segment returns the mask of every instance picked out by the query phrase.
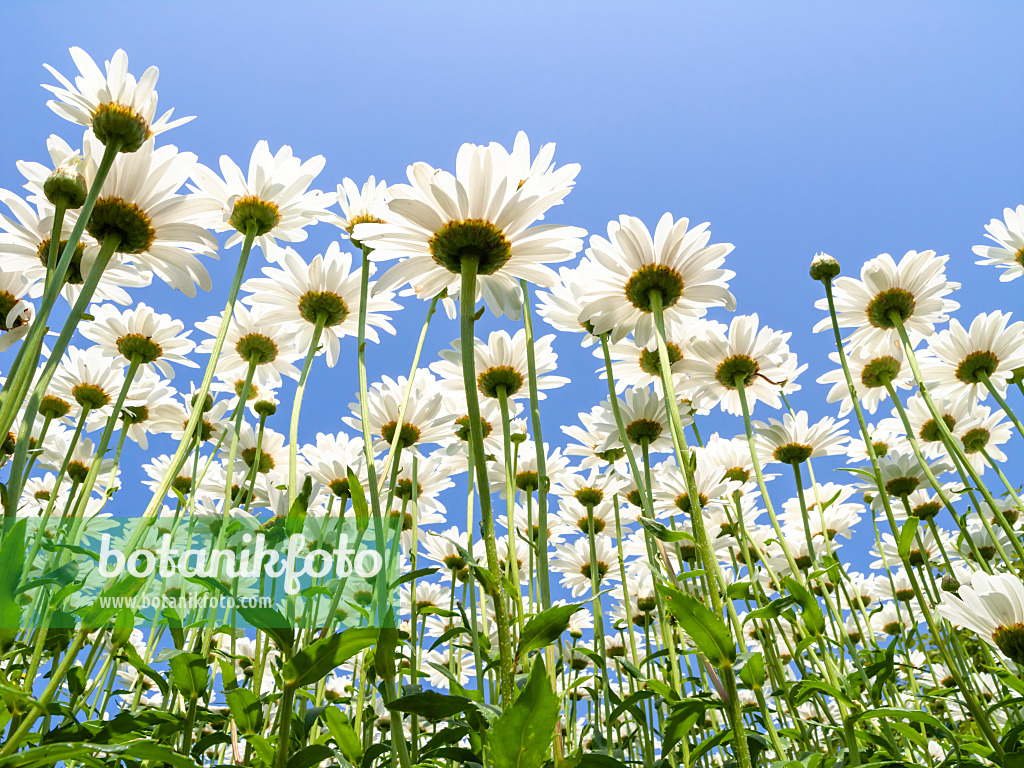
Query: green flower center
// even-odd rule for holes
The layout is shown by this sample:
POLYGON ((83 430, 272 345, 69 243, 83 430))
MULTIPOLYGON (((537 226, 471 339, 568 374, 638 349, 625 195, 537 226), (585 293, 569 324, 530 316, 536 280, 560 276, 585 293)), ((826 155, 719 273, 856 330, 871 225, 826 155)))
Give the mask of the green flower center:
POLYGON ((177 476, 172 483, 172 487, 183 494, 187 493, 191 490, 193 478, 189 476, 177 476))
POLYGON ((89 466, 78 460, 69 463, 67 470, 68 475, 75 483, 81 483, 85 481, 89 472, 89 466))
POLYGON ((744 387, 749 386, 760 369, 758 363, 748 356, 744 355, 737 355, 726 359, 716 368, 715 377, 719 384, 728 389, 736 389, 736 379, 742 376, 744 387))
POLYGON ((665 265, 655 264, 643 266, 634 273, 625 284, 624 290, 626 298, 633 306, 642 311, 648 313, 652 312, 651 294, 657 291, 660 295, 663 308, 668 308, 674 306, 682 296, 684 285, 681 275, 675 270, 665 265))
MULTIPOLYGON (((686 492, 676 497, 674 502, 677 508, 687 514, 691 512, 691 505, 689 496, 686 492)), ((701 508, 706 507, 710 500, 703 494, 699 493, 698 498, 701 508)))
POLYGON ((626 426, 626 434, 631 443, 643 445, 645 441, 648 445, 654 442, 661 434, 663 430, 662 426, 658 421, 647 419, 640 419, 632 422, 626 426))
POLYGON ((128 406, 123 409, 122 416, 124 422, 129 425, 139 424, 148 420, 149 416, 149 411, 147 407, 143 405, 141 406, 128 406))
POLYGON ((940 502, 935 501, 933 502, 926 502, 911 509, 911 515, 922 520, 930 520, 937 516, 943 507, 940 502))
POLYGON ((253 333, 240 338, 234 347, 241 358, 250 363, 262 364, 274 361, 278 355, 278 347, 270 338, 262 334, 253 333))
POLYGON ((158 359, 162 354, 162 347, 148 336, 140 334, 129 334, 118 339, 116 343, 119 352, 130 361, 136 361, 142 364, 148 364, 158 359))
POLYGON ((625 455, 625 450, 622 448, 610 448, 610 449, 595 454, 596 456, 609 464, 613 464, 622 459, 625 455))
MULTIPOLYGON (((275 463, 272 457, 264 451, 260 451, 256 468, 257 472, 263 474, 270 472, 274 468, 275 463)), ((257 463, 257 451, 255 447, 242 450, 242 457, 245 463, 251 468, 257 463)))
POLYGON ((891 318, 891 313, 896 312, 903 322, 912 317, 916 305, 913 295, 908 291, 898 288, 893 288, 877 294, 869 303, 866 312, 867 317, 872 326, 881 329, 892 329, 897 327, 891 318))
POLYGON ((418 482, 414 493, 411 479, 399 479, 396 484, 395 495, 400 499, 408 501, 414 498, 418 499, 422 492, 422 486, 418 482))
POLYGON ((309 323, 316 324, 320 318, 324 317, 324 327, 331 327, 343 323, 350 313, 344 300, 335 293, 327 291, 319 292, 311 291, 306 293, 300 298, 298 306, 300 316, 309 323))
MULTIPOLYGON (((401 427, 399 439, 399 444, 403 449, 411 446, 418 442, 420 438, 420 430, 411 424, 403 423, 401 427)), ((398 426, 397 422, 393 421, 385 425, 381 428, 381 436, 389 445, 394 439, 398 426)))
MULTIPOLYGON (((927 442, 934 442, 941 441, 942 437, 942 432, 934 418, 924 423, 919 432, 920 439, 927 442)), ((949 414, 943 414, 942 420, 947 428, 952 431, 957 421, 949 414)))
POLYGON ((885 484, 885 490, 891 496, 899 498, 910 494, 919 487, 920 481, 917 477, 909 476, 905 476, 892 479, 885 484))
POLYGON ((116 237, 118 241, 117 252, 125 254, 138 254, 147 251, 153 244, 156 234, 148 215, 138 206, 119 197, 110 196, 97 200, 87 226, 88 233, 100 242, 109 237, 116 237))
POLYGON ((901 362, 890 356, 886 356, 873 360, 863 367, 860 381, 868 388, 874 388, 883 387, 888 383, 892 382, 899 373, 902 367, 901 362))
MULTIPOLYGON (((246 402, 251 401, 259 397, 259 387, 250 381, 249 389, 246 398, 246 402)), ((240 397, 245 386, 245 379, 235 380, 233 386, 233 390, 236 397, 240 397)))
POLYGON ((4 331, 19 327, 24 324, 24 318, 20 315, 15 319, 10 329, 7 327, 6 322, 7 315, 11 312, 18 303, 18 299, 8 292, 4 291, 0 291, 0 331, 4 331))
POLYGON ((990 438, 990 434, 988 430, 980 427, 969 431, 962 437, 965 453, 972 453, 980 451, 986 447, 990 438))
POLYGON ((744 483, 748 482, 750 478, 750 472, 748 469, 741 467, 734 467, 725 471, 724 478, 731 481, 736 481, 744 483))
MULTIPOLYGON (((455 434, 461 440, 468 442, 470 439, 470 426, 469 415, 460 417, 455 420, 456 427, 455 434)), ((492 431, 492 425, 481 417, 480 422, 481 422, 482 434, 484 438, 488 437, 492 431)))
MULTIPOLYGON (((596 566, 597 580, 599 582, 603 579, 607 572, 609 567, 607 564, 599 561, 596 566)), ((591 563, 588 562, 583 564, 580 569, 580 572, 589 579, 593 579, 593 570, 591 563)))
POLYGON ((70 168, 64 167, 59 167, 49 174, 43 185, 43 190, 47 200, 54 204, 60 203, 67 209, 73 210, 81 207, 87 196, 87 186, 83 175, 70 168))
POLYGON ((69 412, 71 407, 68 402, 60 398, 48 394, 41 399, 39 409, 39 414, 45 418, 53 419, 57 418, 61 418, 69 412))
MULTIPOLYGON (((644 348, 641 353, 639 359, 639 366, 646 373, 652 376, 660 377, 661 373, 660 355, 658 351, 644 348)), ((683 358, 680 347, 674 343, 668 342, 667 349, 670 367, 683 358)))
POLYGON ((275 203, 263 200, 256 196, 245 196, 237 199, 234 204, 229 222, 236 230, 244 234, 252 227, 256 236, 266 235, 282 221, 279 209, 275 203))
POLYGON ((802 463, 810 458, 813 452, 813 448, 808 445, 793 443, 776 448, 773 454, 776 461, 787 464, 797 464, 802 463))
MULTIPOLYGON (((79 242, 76 247, 64 279, 65 284, 80 285, 84 284, 84 276, 82 272, 82 262, 85 247, 84 243, 79 242)), ((48 265, 49 253, 51 238, 45 238, 37 248, 37 255, 43 265, 48 265)), ((58 250, 58 257, 63 251, 69 240, 60 240, 58 250)))
POLYGON ((591 531, 590 519, 586 517, 582 517, 577 520, 578 528, 585 534, 589 535, 590 533, 599 534, 605 529, 607 523, 603 520, 595 517, 593 520, 593 530, 591 531))
POLYGON ((487 397, 498 398, 498 388, 504 388, 506 397, 510 397, 517 393, 524 383, 523 376, 511 366, 494 366, 478 375, 477 380, 479 391, 487 397))
POLYGON ((875 453, 876 457, 883 457, 889 454, 889 447, 887 443, 879 441, 880 442, 873 442, 872 447, 875 453))
POLYGON ((137 151, 151 135, 148 122, 132 108, 126 105, 111 102, 98 106, 92 116, 92 129, 98 139, 107 147, 113 142, 121 152, 130 153, 137 151))
POLYGON ((440 266, 455 274, 461 274, 463 259, 468 257, 477 259, 477 275, 489 275, 495 273, 511 258, 511 245, 500 230, 490 222, 479 219, 471 219, 462 221, 452 221, 445 224, 429 241, 429 247, 432 258, 440 266))
POLYGON ((633 506, 640 508, 642 507, 642 500, 641 495, 638 489, 633 489, 626 494, 626 501, 633 506))
POLYGON ((73 387, 72 392, 75 400, 81 407, 93 410, 99 409, 104 407, 111 401, 109 396, 101 387, 86 383, 82 383, 73 387))
POLYGON ((347 478, 336 478, 330 482, 329 487, 334 495, 339 498, 347 498, 350 496, 349 489, 349 482, 347 478))
POLYGON ((601 503, 604 497, 603 491, 597 488, 581 488, 574 493, 575 498, 585 507, 594 507, 601 503))
POLYGON ((966 356, 957 367, 955 374, 960 381, 966 384, 983 383, 983 378, 991 377, 997 369, 999 362, 997 356, 988 351, 976 351, 966 356))

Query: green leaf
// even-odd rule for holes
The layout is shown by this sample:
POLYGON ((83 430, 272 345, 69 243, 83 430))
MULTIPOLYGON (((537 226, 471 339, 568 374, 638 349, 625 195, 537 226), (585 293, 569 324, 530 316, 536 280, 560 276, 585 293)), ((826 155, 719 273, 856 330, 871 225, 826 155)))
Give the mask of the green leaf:
POLYGON ((445 695, 431 690, 425 690, 420 692, 403 696, 394 700, 386 706, 390 710, 421 716, 431 720, 437 720, 447 718, 468 710, 474 707, 474 702, 465 697, 445 695))
POLYGON ((688 539, 692 541, 692 536, 682 531, 674 531, 668 528, 664 525, 658 522, 641 517, 640 522, 647 532, 655 538, 663 542, 672 543, 688 539))
POLYGON ((917 530, 920 522, 919 518, 913 517, 909 517, 901 528, 898 543, 898 553, 901 560, 907 560, 911 551, 915 536, 917 530))
POLYGON ((207 659, 201 654, 184 652, 173 655, 169 660, 171 682, 186 699, 193 700, 205 694, 209 681, 209 669, 207 659))
POLYGON ((26 519, 22 518, 7 532, 0 547, 0 651, 5 651, 12 645, 21 627, 21 605, 16 597, 18 585, 24 568, 26 519))
POLYGON ((688 738, 689 731, 703 718, 706 711, 706 705, 702 701, 695 699, 688 699, 680 702, 672 710, 664 729, 662 753, 666 755, 670 754, 677 743, 688 738))
POLYGON ((573 615, 584 607, 585 603, 553 606, 530 619, 523 628, 516 653, 516 660, 523 658, 529 653, 547 646, 555 642, 568 627, 570 619, 573 615))
POLYGON ((141 657, 135 648, 130 642, 122 645, 119 651, 121 657, 125 658, 130 664, 149 678, 157 685, 165 699, 168 697, 170 688, 166 679, 149 666, 141 657))
POLYGON ((111 617, 143 588, 147 584, 148 578, 127 575, 120 578, 103 591, 92 604, 81 611, 83 629, 98 629, 103 627, 111 617))
POLYGON ((286 684, 294 688, 299 688, 319 681, 354 655, 377 642, 379 631, 375 626, 349 629, 315 641, 294 655, 283 665, 282 676, 286 684))
POLYGON ((287 655, 291 650, 295 642, 294 630, 289 622, 280 612, 273 608, 256 606, 237 606, 237 610, 244 620, 256 628, 262 630, 273 639, 278 648, 287 655))
POLYGON ((770 619, 777 618, 782 615, 788 608, 796 603, 796 599, 790 595, 786 595, 770 602, 763 608, 757 609, 748 613, 742 622, 744 625, 750 621, 762 619, 770 619))
POLYGON ((551 688, 542 658, 536 657, 527 684, 511 707, 492 724, 489 734, 491 765, 495 768, 533 768, 543 763, 553 738, 554 730, 559 714, 559 700, 551 688))
POLYGON ((739 673, 739 677, 742 682, 750 688, 755 689, 763 688, 766 678, 763 656, 762 652, 756 652, 748 659, 739 673))
POLYGON ((362 755, 362 743, 351 724, 347 716, 336 707, 328 707, 324 712, 324 718, 330 732, 343 756, 351 763, 357 766, 360 762, 362 755))
POLYGON ((286 522, 286 531, 287 535, 299 534, 303 533, 304 524, 312 490, 312 475, 307 475, 302 487, 288 511, 286 522))
POLYGON ((50 571, 39 578, 26 582, 18 591, 19 594, 37 587, 49 584, 58 585, 63 588, 74 581, 78 574, 79 570, 78 564, 73 561, 67 563, 59 568, 50 571))
POLYGON ((809 590, 792 577, 785 577, 783 583, 802 608, 802 619, 805 626, 811 635, 815 637, 822 635, 825 629, 825 619, 821 608, 817 600, 809 590))
POLYGON ((668 609, 701 652, 706 656, 711 664, 717 667, 732 666, 736 660, 737 653, 735 643, 727 627, 721 617, 705 606, 697 598, 670 587, 665 586, 660 588, 666 598, 668 609))
POLYGON ((330 748, 323 744, 313 744, 302 749, 290 757, 287 763, 287 768, 310 768, 310 766, 317 765, 326 760, 334 757, 334 753, 330 748))
POLYGON ((231 715, 235 722, 240 733, 247 735, 261 732, 263 724, 263 706, 256 694, 245 688, 235 688, 225 694, 231 715))
POLYGON ((357 520, 357 526, 363 529, 368 525, 369 519, 369 510, 364 491, 358 478, 350 467, 348 468, 347 477, 348 481, 350 498, 354 513, 357 520))

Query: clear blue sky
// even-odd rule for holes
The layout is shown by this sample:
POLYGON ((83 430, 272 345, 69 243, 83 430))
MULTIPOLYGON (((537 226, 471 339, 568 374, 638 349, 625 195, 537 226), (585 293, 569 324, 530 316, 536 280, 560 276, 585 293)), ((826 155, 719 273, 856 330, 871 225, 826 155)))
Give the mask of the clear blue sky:
MULTIPOLYGON (((818 417, 834 413, 814 379, 828 368, 829 338, 811 333, 820 286, 807 277, 808 262, 817 249, 833 253, 850 275, 877 253, 931 248, 950 255, 949 275, 960 282, 961 319, 998 308, 1021 312, 1020 283, 999 284, 997 270, 975 266, 971 246, 983 242, 984 224, 1024 200, 1024 80, 1019 39, 1024 6, 1012 2, 791 3, 300 3, 2 3, 4 40, 1 52, 0 188, 18 189, 17 159, 45 160, 45 138, 55 131, 77 146, 82 132, 45 108, 45 61, 70 77, 74 70, 67 48, 79 44, 100 62, 123 46, 136 76, 152 63, 160 66, 160 108, 199 118, 161 138, 213 165, 222 152, 244 165, 256 140, 292 145, 298 157, 325 154, 328 162, 317 186, 331 190, 343 176, 403 181, 406 165, 419 159, 449 169, 462 141, 510 143, 519 128, 535 143, 557 141, 556 161, 581 163, 576 190, 547 218, 599 233, 620 213, 636 214, 652 226, 664 211, 712 224, 713 239, 736 244, 726 264, 738 274, 731 285, 743 313, 758 312, 764 324, 793 331, 792 345, 810 366, 794 404, 818 417)), ((545 435, 559 441, 558 416, 570 423, 607 394, 592 372, 598 364, 574 337, 557 344, 563 373, 577 382, 548 399, 545 435)), ((305 442, 318 429, 337 429, 357 386, 353 370, 319 364, 306 403, 324 398, 315 423, 304 421, 305 442)), ((182 302, 160 285, 137 293, 139 298, 190 323, 220 309, 238 249, 212 264, 213 294, 182 302)), ((397 355, 371 350, 371 376, 405 374, 425 305, 410 299, 398 319, 404 340, 397 355)), ((440 317, 431 330, 425 362, 458 335, 458 325, 440 317)), ((335 230, 321 224, 301 251, 308 259, 326 247, 335 230)), ((716 419, 728 435, 740 430, 738 421, 716 419)))

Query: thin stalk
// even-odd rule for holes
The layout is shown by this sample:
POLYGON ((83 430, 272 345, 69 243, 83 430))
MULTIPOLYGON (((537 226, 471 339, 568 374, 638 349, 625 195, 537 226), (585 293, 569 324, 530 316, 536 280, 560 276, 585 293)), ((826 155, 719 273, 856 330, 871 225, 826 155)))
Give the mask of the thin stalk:
POLYGON ((295 501, 297 494, 297 449, 299 416, 303 397, 311 365, 317 351, 320 339, 327 320, 327 315, 321 312, 317 316, 312 337, 301 372, 294 398, 290 425, 289 442, 289 475, 288 496, 289 510, 295 501))

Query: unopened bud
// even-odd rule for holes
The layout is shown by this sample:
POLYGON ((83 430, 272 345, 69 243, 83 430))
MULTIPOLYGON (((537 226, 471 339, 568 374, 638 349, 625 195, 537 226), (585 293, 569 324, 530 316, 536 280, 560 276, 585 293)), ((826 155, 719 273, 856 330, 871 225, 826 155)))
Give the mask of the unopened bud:
POLYGON ((84 176, 74 167, 61 166, 53 171, 44 182, 43 191, 48 201, 56 206, 61 205, 66 210, 74 210, 82 207, 87 195, 87 186, 84 176))
POLYGON ((824 282, 829 281, 840 274, 840 266, 838 261, 833 257, 823 252, 819 252, 814 256, 810 269, 810 276, 815 280, 824 282))

